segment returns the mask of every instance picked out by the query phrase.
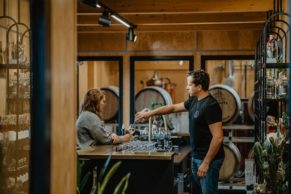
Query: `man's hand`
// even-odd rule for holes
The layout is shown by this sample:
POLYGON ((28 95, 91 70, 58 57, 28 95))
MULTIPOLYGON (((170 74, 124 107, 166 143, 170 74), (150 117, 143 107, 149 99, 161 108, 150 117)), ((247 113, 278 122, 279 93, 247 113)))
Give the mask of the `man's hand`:
POLYGON ((207 174, 207 172, 209 168, 209 163, 208 163, 204 161, 203 161, 201 165, 200 165, 198 169, 197 176, 200 178, 205 178, 207 174))
POLYGON ((150 112, 145 112, 144 111, 136 113, 135 118, 135 122, 136 122, 142 119, 148 119, 150 116, 150 112))

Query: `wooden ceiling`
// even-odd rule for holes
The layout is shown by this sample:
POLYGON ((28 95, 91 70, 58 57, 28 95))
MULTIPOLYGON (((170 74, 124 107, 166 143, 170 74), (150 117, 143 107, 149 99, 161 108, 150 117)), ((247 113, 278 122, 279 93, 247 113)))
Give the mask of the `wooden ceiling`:
MULTIPOLYGON (((136 31, 185 31, 208 30, 226 30, 249 29, 251 30, 262 29, 268 11, 273 9, 273 0, 101 0, 101 2, 135 25, 137 25, 136 31)), ((90 7, 79 0, 77 8, 77 25, 78 33, 114 32, 126 32, 127 28, 121 24, 111 19, 112 23, 109 27, 104 27, 98 24, 98 19, 104 9, 90 7)))

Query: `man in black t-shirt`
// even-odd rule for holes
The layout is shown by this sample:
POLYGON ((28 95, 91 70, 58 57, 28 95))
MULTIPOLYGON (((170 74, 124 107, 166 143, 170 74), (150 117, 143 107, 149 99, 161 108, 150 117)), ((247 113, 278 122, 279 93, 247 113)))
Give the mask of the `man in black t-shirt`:
POLYGON ((189 121, 190 141, 192 148, 192 167, 193 183, 195 186, 195 193, 210 194, 218 194, 218 185, 219 171, 222 165, 224 158, 224 153, 222 141, 223 141, 222 118, 222 111, 217 101, 208 93, 209 81, 209 76, 204 70, 200 70, 196 71, 192 71, 187 74, 187 86, 186 88, 190 96, 186 101, 177 104, 167 105, 148 112, 138 112, 135 116, 135 122, 143 118, 148 118, 155 115, 161 115, 176 112, 189 112, 189 121))

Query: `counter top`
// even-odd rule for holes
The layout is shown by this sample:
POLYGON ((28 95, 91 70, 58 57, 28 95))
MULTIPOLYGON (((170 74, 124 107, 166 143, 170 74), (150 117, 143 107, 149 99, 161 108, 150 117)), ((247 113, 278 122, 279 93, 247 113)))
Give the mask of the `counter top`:
POLYGON ((172 160, 174 153, 175 152, 149 152, 145 151, 137 152, 124 151, 116 152, 116 146, 110 145, 102 145, 98 146, 94 146, 90 147, 80 150, 77 151, 79 157, 93 159, 102 159, 107 158, 107 156, 111 154, 113 159, 137 159, 144 160, 142 159, 153 160, 172 160))
POLYGON ((181 147, 179 153, 177 154, 175 154, 174 159, 174 164, 178 164, 182 162, 185 158, 186 156, 187 158, 187 155, 191 154, 191 147, 190 145, 186 145, 188 146, 181 147))
POLYGON ((116 152, 116 146, 114 145, 101 145, 99 146, 94 146, 83 149, 77 151, 78 156, 82 158, 95 159, 105 159, 111 154, 113 159, 142 160, 172 160, 174 157, 174 162, 175 164, 179 164, 191 151, 191 147, 189 146, 184 147, 180 148, 179 154, 175 154, 174 152, 152 152, 142 151, 134 152, 124 151, 116 152))

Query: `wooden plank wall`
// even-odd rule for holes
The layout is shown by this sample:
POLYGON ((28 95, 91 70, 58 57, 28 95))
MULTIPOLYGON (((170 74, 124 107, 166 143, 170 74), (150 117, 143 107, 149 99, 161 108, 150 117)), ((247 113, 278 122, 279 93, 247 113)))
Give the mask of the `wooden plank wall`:
POLYGON ((247 30, 233 31, 200 31, 158 32, 136 32, 138 39, 136 43, 126 41, 126 34, 121 32, 103 33, 78 33, 78 56, 123 56, 124 69, 123 80, 123 100, 123 120, 126 125, 129 123, 129 78, 129 60, 130 56, 194 56, 194 63, 195 69, 200 68, 200 57, 203 55, 254 55, 256 43, 260 36, 261 30, 247 30))
POLYGON ((89 89, 93 88, 97 88, 111 86, 117 86, 118 88, 119 70, 119 65, 117 61, 83 61, 79 66, 79 102, 78 106, 80 108, 83 101, 84 96, 88 90, 89 89))
POLYGON ((75 126, 76 118, 76 80, 77 82, 76 75, 76 22, 76 0, 52 0, 50 4, 51 8, 50 12, 51 20, 50 42, 51 44, 51 54, 50 58, 51 62, 51 99, 52 112, 51 113, 51 124, 52 128, 51 135, 51 194, 69 194, 76 193, 76 130, 75 126))

